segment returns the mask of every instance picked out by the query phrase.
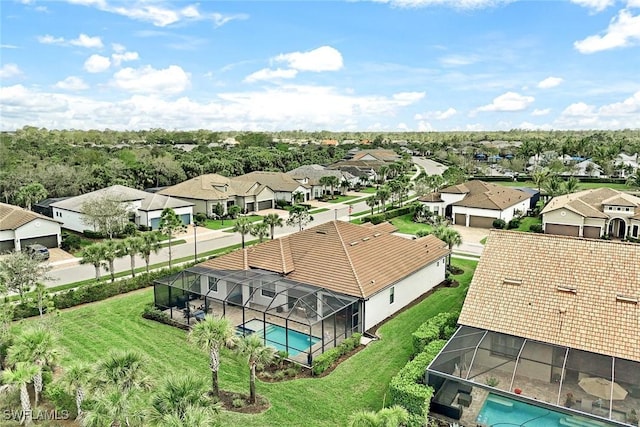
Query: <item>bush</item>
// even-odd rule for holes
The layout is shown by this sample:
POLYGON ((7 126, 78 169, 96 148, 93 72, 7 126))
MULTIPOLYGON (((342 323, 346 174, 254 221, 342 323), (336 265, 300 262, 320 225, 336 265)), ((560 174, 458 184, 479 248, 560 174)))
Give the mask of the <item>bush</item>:
POLYGON ((151 231, 152 229, 151 227, 141 224, 138 226, 138 230, 142 232, 144 232, 151 231))
POLYGON ((153 305, 153 303, 149 303, 144 307, 142 316, 147 319, 161 322, 165 322, 169 320, 169 316, 164 312, 153 305))
POLYGON ((531 224, 529 227, 529 231, 531 232, 538 233, 543 233, 543 225, 541 224, 531 224))
POLYGON ((119 237, 123 237, 132 236, 136 234, 138 229, 135 223, 131 222, 128 222, 124 227, 122 231, 118 234, 119 237))
POLYGON ((285 370, 279 370, 275 372, 273 376, 274 379, 280 381, 284 380, 284 379, 286 375, 284 371, 285 370))
POLYGON ((384 214, 375 214, 377 215, 373 215, 365 217, 364 220, 366 222, 370 222, 375 225, 379 224, 385 221, 385 219, 386 219, 384 214))
POLYGON ((93 239, 101 239, 107 237, 104 235, 105 234, 98 231, 86 230, 85 231, 84 229, 83 234, 86 238, 93 239))
POLYGON ((74 251, 80 249, 82 240, 77 234, 62 233, 62 237, 61 248, 66 251, 74 251))
POLYGON ((232 400, 232 406, 235 408, 243 408, 246 404, 244 399, 240 398, 236 398, 232 400))
POLYGON ((71 418, 75 417, 77 411, 75 397, 66 392, 60 384, 54 383, 46 387, 43 392, 43 396, 53 405, 58 412, 64 412, 69 413, 71 418))
POLYGON ((501 219, 495 219, 492 224, 493 228, 498 229, 505 229, 507 225, 505 221, 501 219))
POLYGON ((413 355, 423 352, 425 347, 432 341, 439 339, 448 339, 455 332, 457 321, 460 313, 456 311, 455 312, 445 313, 446 312, 440 313, 420 325, 412 335, 413 347, 413 355))
POLYGON ((207 219, 207 215, 205 213, 199 212, 194 215, 194 222, 198 225, 203 225, 205 224, 207 219))
POLYGON ((289 205, 289 204, 286 200, 282 199, 277 199, 275 202, 276 207, 280 209, 284 209, 285 207, 289 205))
POLYGON ((341 344, 321 354, 314 359, 312 365, 312 371, 314 375, 318 375, 330 368, 341 356, 350 352, 359 346, 362 334, 356 333, 350 337, 343 340, 341 344))
POLYGON ((522 221, 518 218, 514 218, 510 220, 507 227, 509 228, 507 229, 516 229, 520 226, 521 222, 522 221))

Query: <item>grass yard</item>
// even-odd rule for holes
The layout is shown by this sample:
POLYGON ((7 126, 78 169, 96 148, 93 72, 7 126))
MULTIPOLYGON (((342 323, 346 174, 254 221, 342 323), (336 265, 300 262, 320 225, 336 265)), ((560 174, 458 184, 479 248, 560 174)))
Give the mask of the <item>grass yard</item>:
POLYGON ((331 199, 325 200, 329 203, 343 203, 356 199, 361 197, 359 196, 351 196, 339 195, 334 198, 335 199, 331 199))
POLYGON ((378 189, 375 187, 366 187, 359 190, 358 191, 358 192, 370 194, 374 194, 376 193, 378 189))
MULTIPOLYGON (((233 219, 217 220, 207 219, 204 227, 214 230, 218 230, 226 228, 233 227, 238 219, 233 219)), ((260 221, 263 217, 259 215, 249 215, 248 218, 253 222, 260 221)))
POLYGON ((328 208, 319 208, 308 211, 311 214, 315 214, 328 211, 331 210, 328 208))
POLYGON ((416 223, 412 221, 413 214, 407 214, 391 219, 390 222, 398 228, 398 232, 406 234, 410 234, 415 235, 418 231, 423 230, 431 231, 432 227, 428 224, 420 223, 416 223))
MULTIPOLYGON (((381 338, 343 363, 325 378, 296 380, 277 383, 257 382, 257 392, 268 398, 272 406, 268 411, 257 415, 246 415, 224 411, 221 416, 221 425, 264 426, 327 426, 346 425, 350 414, 359 409, 379 410, 387 397, 388 382, 408 360, 412 350, 411 334, 423 321, 440 312, 460 309, 476 264, 474 261, 454 259, 453 264, 464 269, 466 273, 456 277, 462 286, 441 289, 423 301, 387 322, 377 331, 381 338)), ((186 333, 179 329, 141 318, 143 306, 153 300, 153 289, 145 289, 100 302, 62 311, 57 320, 57 327, 61 335, 61 344, 66 349, 62 363, 77 359, 93 362, 113 348, 125 348, 140 351, 148 360, 147 369, 156 382, 172 374, 181 375, 192 373, 210 380, 207 355, 186 343, 186 333)), ((225 352, 221 365, 220 384, 222 389, 248 393, 248 369, 244 363, 225 352)))
POLYGON ((516 229, 515 230, 519 231, 530 232, 529 228, 531 225, 538 224, 542 224, 542 219, 539 217, 523 217, 521 221, 520 226, 516 229))

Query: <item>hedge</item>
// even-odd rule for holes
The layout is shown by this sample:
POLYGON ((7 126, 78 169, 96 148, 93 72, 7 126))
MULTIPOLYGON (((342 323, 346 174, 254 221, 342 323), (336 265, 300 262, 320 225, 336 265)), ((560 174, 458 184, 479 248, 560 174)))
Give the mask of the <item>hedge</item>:
POLYGON ((372 215, 367 216, 363 218, 363 222, 370 222, 375 225, 396 217, 412 213, 414 209, 412 205, 408 205, 398 208, 389 210, 383 213, 372 215))
POLYGON ((314 359, 312 363, 312 371, 314 375, 319 375, 331 367, 341 356, 350 352, 359 346, 362 334, 356 333, 350 337, 343 340, 341 344, 321 354, 314 359))
POLYGON ((432 341, 440 339, 449 339, 455 330, 455 327, 460 313, 456 311, 448 313, 444 312, 431 318, 418 327, 412 335, 413 349, 413 354, 415 355, 423 352, 426 346, 432 341))
POLYGON ((414 422, 420 419, 425 419, 429 412, 430 404, 434 389, 421 383, 424 379, 425 373, 427 367, 447 342, 444 340, 436 340, 429 343, 424 349, 424 351, 419 354, 411 361, 406 364, 390 382, 389 389, 390 398, 393 405, 399 405, 405 408, 412 416, 410 420, 414 422))

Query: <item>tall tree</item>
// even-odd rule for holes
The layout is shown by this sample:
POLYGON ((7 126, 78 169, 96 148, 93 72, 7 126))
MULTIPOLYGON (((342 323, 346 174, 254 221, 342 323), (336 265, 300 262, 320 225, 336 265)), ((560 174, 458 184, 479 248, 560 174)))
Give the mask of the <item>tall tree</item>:
POLYGON ((307 207, 301 205, 293 206, 289 213, 289 217, 286 222, 289 226, 297 225, 300 232, 309 222, 313 221, 313 217, 310 215, 307 207))
POLYGON ((275 231, 275 227, 284 227, 284 220, 276 213, 270 213, 263 217, 263 223, 269 226, 271 239, 272 240, 274 239, 275 231))
POLYGON ((637 168, 634 173, 629 176, 626 182, 626 185, 632 187, 640 187, 640 168, 637 168))
MULTIPOLYGON (((438 227, 434 228, 431 234, 435 235, 439 239, 446 243, 450 251, 452 250, 454 246, 460 246, 462 243, 462 238, 459 232, 451 227, 443 226, 438 227)), ((448 269, 451 265, 451 254, 449 254, 448 261, 448 269)))
POLYGON ((253 225, 249 217, 241 217, 236 220, 236 222, 233 227, 233 231, 241 234, 241 240, 242 248, 245 248, 245 239, 246 235, 251 233, 253 229, 253 225))
POLYGON ((119 256, 123 256, 128 255, 130 258, 130 265, 132 277, 135 277, 135 257, 139 254, 141 254, 141 249, 144 243, 142 237, 138 236, 130 236, 123 240, 118 243, 118 250, 119 256))
POLYGON ((252 225, 252 228, 250 232, 251 235, 258 238, 261 244, 264 240, 266 238, 270 235, 269 226, 263 222, 261 223, 257 223, 252 225))
POLYGON ((382 211, 385 212, 386 210, 386 204, 387 200, 391 197, 392 193, 388 186, 384 185, 384 186, 380 187, 377 192, 376 195, 377 198, 380 202, 382 207, 382 211))
POLYGON ((301 203, 305 201, 305 195, 304 193, 300 191, 295 191, 297 192, 292 193, 292 204, 296 204, 301 203))
POLYGON ((263 340, 256 335, 252 334, 247 336, 240 340, 238 347, 238 353, 245 357, 249 366, 250 374, 250 403, 256 403, 256 368, 258 364, 269 364, 275 359, 275 350, 271 347, 265 346, 263 340))
POLYGON ((378 199, 375 195, 368 197, 365 201, 366 205, 371 208, 371 215, 374 215, 374 209, 375 207, 378 203, 378 199))
POLYGON ((186 376, 178 376, 168 377, 158 388, 151 397, 149 415, 148 419, 150 424, 161 427, 167 426, 169 418, 185 422, 188 421, 189 413, 202 410, 207 417, 210 425, 213 424, 213 415, 219 411, 219 406, 215 405, 207 395, 207 385, 202 379, 188 375, 186 376))
POLYGON ((22 417, 20 421, 21 425, 23 423, 28 426, 32 424, 31 413, 32 415, 31 404, 27 386, 32 380, 38 369, 38 367, 30 363, 20 362, 12 369, 8 369, 2 372, 2 380, 5 385, 0 387, 0 391, 6 392, 16 387, 20 392, 20 398, 22 409, 22 417))
POLYGON ((27 254, 22 252, 12 252, 0 259, 0 290, 1 292, 3 288, 9 291, 18 293, 22 302, 24 300, 25 294, 34 288, 37 283, 52 279, 48 274, 51 268, 48 264, 43 263, 27 254))
POLYGON ((31 210, 33 204, 46 198, 48 193, 44 186, 37 182, 35 183, 31 183, 24 186, 19 189, 16 195, 16 198, 20 204, 26 208, 26 209, 31 210))
POLYGON ((137 352, 129 350, 113 350, 103 359, 98 362, 95 369, 94 386, 97 390, 110 388, 126 393, 132 391, 150 390, 152 384, 144 368, 146 360, 142 355, 137 352))
POLYGON ((111 239, 124 228, 124 225, 128 222, 130 207, 127 203, 120 201, 116 195, 107 194, 100 197, 97 197, 84 203, 81 208, 84 223, 99 232, 103 233, 111 239))
POLYGON ((102 267, 106 268, 107 264, 105 262, 105 247, 103 243, 95 243, 86 247, 82 250, 81 255, 80 264, 90 264, 94 266, 95 270, 95 276, 97 281, 100 281, 101 277, 100 271, 102 267))
POLYGON ((540 192, 542 188, 550 177, 550 171, 545 168, 536 168, 531 175, 531 179, 536 186, 539 192, 540 192))
POLYGON ((115 260, 121 255, 119 242, 113 240, 109 240, 103 243, 103 253, 104 259, 107 263, 108 270, 110 274, 111 283, 115 282, 115 269, 114 264, 115 260))
POLYGON ((224 347, 231 347, 235 346, 237 339, 233 325, 228 318, 216 318, 207 314, 204 320, 194 325, 189 334, 188 339, 196 346, 209 353, 210 366, 212 377, 212 395, 219 398, 219 386, 218 373, 220 365, 220 350, 224 347))
POLYGON ((143 233, 140 237, 140 243, 139 252, 142 256, 145 262, 147 275, 149 273, 150 257, 151 253, 157 254, 159 251, 161 246, 160 241, 160 236, 158 232, 154 231, 155 232, 147 232, 143 233))
POLYGON ((161 233, 168 236, 169 268, 171 268, 172 258, 172 240, 175 234, 186 229, 185 225, 180 218, 173 209, 169 208, 165 208, 162 212, 160 219, 159 229, 161 233))
POLYGON ((90 366, 81 362, 76 362, 69 366, 64 372, 61 382, 62 385, 69 394, 75 395, 77 414, 76 419, 82 418, 83 411, 82 407, 86 394, 86 390, 90 382, 92 371, 90 366))

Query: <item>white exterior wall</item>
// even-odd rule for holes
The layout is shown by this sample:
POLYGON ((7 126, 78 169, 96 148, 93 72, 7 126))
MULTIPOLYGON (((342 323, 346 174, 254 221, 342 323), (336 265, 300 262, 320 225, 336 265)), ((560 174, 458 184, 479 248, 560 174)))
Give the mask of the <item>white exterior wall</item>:
POLYGON ((501 219, 508 222, 516 216, 515 213, 518 211, 523 214, 528 210, 530 199, 525 200, 501 211, 500 210, 482 209, 457 206, 452 206, 452 215, 455 220, 455 214, 463 214, 467 215, 466 224, 457 224, 467 226, 469 225, 469 217, 472 216, 487 217, 501 219))
POLYGON ((444 207, 461 200, 467 195, 465 194, 444 193, 441 193, 441 198, 444 202, 444 207))
MULTIPOLYGON (((146 226, 150 226, 151 219, 160 218, 163 210, 155 210, 153 211, 139 211, 140 219, 140 223, 146 226)), ((188 207, 173 208, 174 211, 178 216, 186 214, 191 214, 193 219, 193 206, 186 206, 188 207)))
POLYGON ((305 194, 305 202, 311 198, 311 189, 300 186, 291 192, 277 191, 274 192, 274 200, 284 200, 288 202, 288 203, 292 203, 292 194, 296 192, 301 192, 305 194))
POLYGON ((445 204, 442 202, 420 202, 423 204, 432 212, 435 212, 437 215, 444 216, 445 212, 445 204))
POLYGON ((364 330, 366 331, 406 306, 440 283, 445 280, 446 258, 445 256, 413 274, 386 288, 374 295, 365 301, 364 318, 364 330), (394 287, 394 303, 390 305, 390 289, 394 287))
POLYGON ((94 227, 90 224, 84 224, 83 219, 84 215, 80 213, 66 210, 55 207, 53 207, 53 218, 59 221, 63 221, 62 227, 71 230, 76 231, 81 233, 86 230, 96 231, 94 227))
POLYGON ((57 238, 57 245, 60 246, 61 240, 61 228, 59 223, 42 219, 36 219, 15 229, 15 250, 21 250, 19 240, 56 234, 57 238))
POLYGON ((582 227, 584 223, 584 218, 581 216, 567 209, 563 208, 559 208, 559 209, 548 212, 542 215, 543 230, 547 231, 546 230, 546 223, 565 225, 569 225, 578 226, 582 227))

